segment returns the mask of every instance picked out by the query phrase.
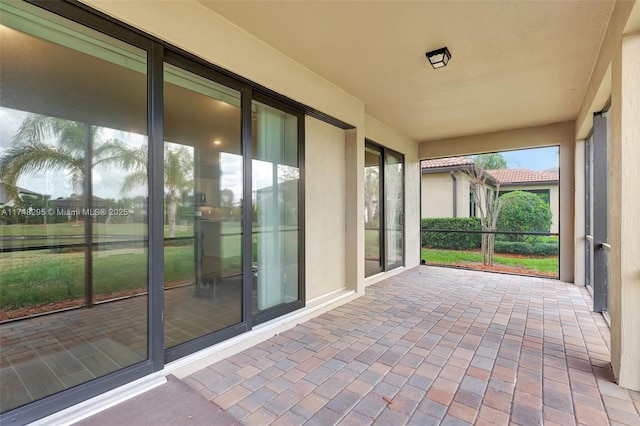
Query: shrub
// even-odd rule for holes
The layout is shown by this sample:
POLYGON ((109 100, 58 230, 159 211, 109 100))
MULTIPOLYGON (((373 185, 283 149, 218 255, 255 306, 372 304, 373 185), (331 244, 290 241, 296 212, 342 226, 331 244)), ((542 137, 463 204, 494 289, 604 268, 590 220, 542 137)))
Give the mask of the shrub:
MULTIPOLYGON (((500 197, 505 201, 498 217, 497 225, 497 229, 501 231, 532 232, 548 232, 552 223, 552 213, 548 204, 543 201, 540 197, 532 193, 521 191, 514 191, 500 197)), ((525 241, 528 236, 518 235, 505 235, 509 241, 525 241)))
POLYGON ((524 242, 495 241, 494 249, 496 253, 519 254, 524 255, 547 256, 559 255, 559 249, 557 241, 556 242, 542 243, 534 243, 532 244, 524 242))
POLYGON ((496 241, 494 247, 494 251, 497 253, 503 253, 514 254, 529 255, 533 254, 533 249, 531 244, 524 242, 497 241, 496 241))
POLYGON ((550 256, 559 254, 559 247, 557 242, 554 243, 535 243, 531 246, 533 246, 534 254, 540 256, 550 256))
MULTIPOLYGON (((480 247, 481 241, 481 234, 469 233, 461 233, 429 232, 423 231, 421 234, 421 242, 423 247, 454 250, 463 250, 476 248, 480 247)), ((422 219, 422 229, 464 230, 472 230, 477 231, 481 230, 480 218, 470 217, 472 218, 428 218, 422 219)))

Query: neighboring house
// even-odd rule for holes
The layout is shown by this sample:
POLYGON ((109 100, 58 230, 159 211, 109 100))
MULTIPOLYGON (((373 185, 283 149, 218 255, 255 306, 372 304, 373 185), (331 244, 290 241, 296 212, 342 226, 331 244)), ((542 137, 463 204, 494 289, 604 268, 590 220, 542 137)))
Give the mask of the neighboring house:
MULTIPOLYGON (((67 215, 67 219, 68 221, 84 219, 85 213, 84 211, 88 210, 85 203, 84 196, 72 194, 70 197, 64 198, 58 198, 52 201, 51 205, 57 209, 59 214, 67 215)), ((105 199, 92 195, 91 210, 103 209, 107 207, 107 203, 105 199)), ((97 215, 93 215, 94 222, 97 218, 97 215)))
MULTIPOLYGON (((480 216, 473 198, 473 180, 469 173, 470 169, 476 167, 472 160, 464 157, 451 157, 422 161, 422 218, 449 217, 469 217, 480 216)), ((500 182, 500 195, 517 190, 534 193, 539 196, 550 205, 553 216, 550 232, 557 233, 559 229, 559 174, 554 171, 536 171, 525 169, 502 169, 498 170, 487 170, 489 187, 495 189, 500 182)))
MULTIPOLYGON (((422 175, 421 182, 422 186, 421 197, 422 218, 459 217, 479 217, 473 194, 473 179, 469 172, 476 167, 472 160, 464 157, 450 157, 441 159, 425 160, 421 161, 422 175)), ((489 183, 495 183, 492 175, 487 176, 489 183)))
MULTIPOLYGON (((15 205, 15 201, 6 189, 6 185, 0 185, 0 207, 12 207, 15 205)), ((18 196, 22 197, 26 195, 27 196, 36 197, 41 195, 37 193, 21 187, 16 187, 18 196)))
POLYGON ((500 194, 504 194, 510 192, 518 190, 533 193, 539 196, 550 206, 552 213, 552 223, 550 232, 555 233, 559 232, 559 176, 558 172, 546 171, 536 171, 525 169, 501 169, 499 170, 488 170, 487 172, 500 182, 500 194))
POLYGON ((423 218, 448 217, 467 217, 471 216, 469 207, 470 199, 471 178, 467 172, 474 164, 472 160, 462 157, 451 157, 431 160, 425 160, 421 161, 422 175, 422 186, 421 209, 423 218))

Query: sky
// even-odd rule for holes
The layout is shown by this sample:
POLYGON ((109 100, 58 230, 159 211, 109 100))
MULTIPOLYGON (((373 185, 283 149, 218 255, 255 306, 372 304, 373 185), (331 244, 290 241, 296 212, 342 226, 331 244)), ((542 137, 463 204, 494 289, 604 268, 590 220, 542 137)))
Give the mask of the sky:
POLYGON ((523 150, 502 152, 502 156, 506 159, 508 168, 522 168, 539 171, 551 168, 559 167, 559 147, 555 146, 554 147, 540 148, 523 150))

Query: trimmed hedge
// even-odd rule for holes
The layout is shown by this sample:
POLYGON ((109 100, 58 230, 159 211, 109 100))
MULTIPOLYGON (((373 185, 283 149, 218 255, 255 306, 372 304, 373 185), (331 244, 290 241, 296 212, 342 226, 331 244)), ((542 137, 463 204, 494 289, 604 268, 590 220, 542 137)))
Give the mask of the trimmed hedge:
MULTIPOLYGON (((439 249, 460 250, 465 250, 479 248, 481 244, 481 234, 461 233, 431 232, 421 231, 421 242, 423 247, 439 249)), ((422 219, 421 229, 471 230, 481 230, 481 223, 479 218, 473 217, 469 218, 428 218, 422 219)))
POLYGON ((559 254, 559 247, 557 242, 543 243, 538 242, 532 244, 524 242, 495 241, 494 250, 497 253, 521 254, 524 255, 550 256, 559 254))

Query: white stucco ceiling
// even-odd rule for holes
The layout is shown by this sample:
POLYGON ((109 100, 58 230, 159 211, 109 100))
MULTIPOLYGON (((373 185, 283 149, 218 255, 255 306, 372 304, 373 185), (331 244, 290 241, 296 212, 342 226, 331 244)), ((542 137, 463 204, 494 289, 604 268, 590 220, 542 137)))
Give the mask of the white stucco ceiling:
POLYGON ((420 141, 430 140, 572 120, 577 115, 613 5, 613 1, 359 1, 216 1, 200 0, 202 4, 364 101, 367 113, 420 141), (435 70, 427 63, 424 52, 447 45, 453 57, 446 68, 435 70))

